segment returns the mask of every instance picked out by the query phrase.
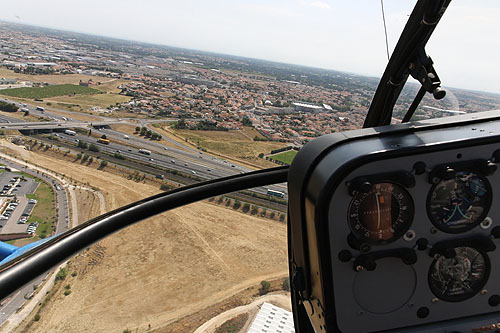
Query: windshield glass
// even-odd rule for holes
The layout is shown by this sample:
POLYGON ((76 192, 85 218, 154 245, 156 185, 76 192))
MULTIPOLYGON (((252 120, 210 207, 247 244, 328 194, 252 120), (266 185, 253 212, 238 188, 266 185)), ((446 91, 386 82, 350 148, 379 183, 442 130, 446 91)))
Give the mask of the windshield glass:
MULTIPOLYGON (((497 3, 490 1, 471 2, 467 1, 452 1, 445 14, 436 28, 426 47, 426 52, 432 59, 436 70, 447 93, 446 97, 441 100, 434 99, 430 94, 426 94, 419 106, 412 120, 435 118, 480 111, 495 110, 500 108, 499 98, 500 88, 496 75, 500 70, 500 65, 494 60, 500 52, 494 40, 494 35, 500 28, 498 21, 499 9, 497 3)), ((394 109, 394 122, 400 121, 421 86, 411 76, 394 109)))
MULTIPOLYGON (((192 184, 290 164, 301 147, 320 135, 361 128, 379 80, 416 1, 383 1, 367 1, 352 3, 329 0, 265 1, 226 1, 151 1, 146 4, 132 1, 89 1, 83 6, 62 1, 20 1, 3 3, 0 15, 0 236, 0 258, 7 262, 21 253, 92 218, 144 198, 192 184)), ((0 325, 9 330, 62 331, 148 331, 156 328, 168 331, 192 331, 219 314, 273 292, 266 301, 290 311, 286 229, 288 191, 285 182, 224 194, 151 218, 104 239, 2 301, 0 305, 0 325)), ((440 117, 500 108, 499 51, 496 34, 500 30, 499 5, 494 1, 457 1, 453 1, 426 47, 448 96, 440 101, 426 95, 411 120, 440 117)), ((421 85, 410 78, 394 109, 393 124, 402 120, 421 85)), ((256 308, 233 315, 229 324, 247 328, 256 308)), ((220 318, 212 327, 225 323, 220 318)))

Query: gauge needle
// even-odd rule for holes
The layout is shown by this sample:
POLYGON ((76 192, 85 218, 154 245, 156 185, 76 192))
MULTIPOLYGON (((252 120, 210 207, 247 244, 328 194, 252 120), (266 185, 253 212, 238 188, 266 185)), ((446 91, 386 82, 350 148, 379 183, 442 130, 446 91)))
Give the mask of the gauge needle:
POLYGON ((380 230, 380 218, 381 220, 380 212, 379 195, 379 193, 375 193, 376 197, 377 207, 377 214, 378 218, 377 225, 377 230, 380 230))

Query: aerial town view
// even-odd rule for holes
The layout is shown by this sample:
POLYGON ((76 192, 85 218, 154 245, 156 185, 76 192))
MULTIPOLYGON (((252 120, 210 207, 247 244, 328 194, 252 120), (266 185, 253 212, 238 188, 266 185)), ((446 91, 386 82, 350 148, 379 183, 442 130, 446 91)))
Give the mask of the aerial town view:
MULTIPOLYGON (((112 210, 155 194, 200 182, 290 164, 299 150, 314 138, 331 133, 361 128, 379 79, 350 73, 83 34, 0 21, 0 240, 16 247, 43 241, 112 210)), ((290 305, 287 236, 287 185, 282 183, 218 196, 155 216, 118 232, 86 249, 0 302, 0 332, 246 332, 259 321, 262 313, 280 314, 284 332, 294 331, 290 305)), ((460 110, 471 112, 500 109, 500 95, 467 90, 453 89, 453 97, 438 101, 426 96, 413 119, 418 120, 452 115, 460 110)), ((394 110, 392 123, 400 122, 418 90, 418 85, 410 85, 403 92, 394 110)))

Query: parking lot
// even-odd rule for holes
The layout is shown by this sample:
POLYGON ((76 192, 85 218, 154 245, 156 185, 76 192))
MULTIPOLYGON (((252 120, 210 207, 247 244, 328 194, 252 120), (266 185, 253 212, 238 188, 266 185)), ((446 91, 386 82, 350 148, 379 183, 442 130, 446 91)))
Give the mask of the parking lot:
POLYGON ((6 199, 0 215, 0 233, 4 234, 13 233, 33 232, 36 226, 32 225, 27 225, 27 221, 36 204, 36 200, 26 198, 26 194, 33 194, 38 185, 32 178, 22 176, 13 172, 4 172, 0 174, 0 196, 5 197, 6 199))

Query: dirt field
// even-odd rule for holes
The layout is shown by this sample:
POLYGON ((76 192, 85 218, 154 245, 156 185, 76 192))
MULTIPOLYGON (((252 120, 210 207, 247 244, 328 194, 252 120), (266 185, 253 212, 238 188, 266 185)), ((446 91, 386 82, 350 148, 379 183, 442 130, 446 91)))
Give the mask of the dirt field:
MULTIPOLYGON (((45 102, 50 102, 57 105, 59 107, 67 109, 71 111, 84 112, 89 112, 89 108, 94 107, 106 108, 110 106, 114 106, 116 102, 117 103, 122 103, 130 101, 131 97, 120 95, 116 93, 108 93, 104 94, 82 95, 69 96, 53 97, 44 99, 45 102)), ((95 88, 100 89, 97 85, 95 88)))
POLYGON ((274 167, 278 165, 257 156, 261 153, 268 154, 271 150, 283 147, 287 144, 278 142, 258 141, 253 140, 255 136, 262 137, 254 128, 245 127, 241 130, 227 131, 205 131, 183 130, 170 130, 175 134, 187 139, 192 143, 206 149, 210 152, 226 156, 230 156, 240 160, 245 161, 260 167, 274 167))
MULTIPOLYGON (((284 224, 245 215, 203 202, 199 202, 155 217, 126 229, 100 242, 72 259, 68 272, 78 272, 74 277, 69 274, 63 284, 69 284, 71 292, 67 297, 63 295, 65 288, 60 288, 41 311, 39 321, 33 322, 29 332, 121 332, 127 328, 136 333, 149 331, 170 332, 179 321, 222 301, 265 280, 284 277, 287 271, 286 228, 284 224)), ((68 162, 34 152, 22 151, 24 158, 44 167, 64 172, 65 177, 99 188, 105 197, 107 207, 114 208, 158 192, 158 187, 148 184, 137 183, 123 177, 77 163, 68 162)), ((17 330, 21 333, 29 322, 24 322, 17 330)), ((188 319, 184 327, 191 326, 188 319)))
POLYGON ((100 206, 98 196, 91 192, 91 191, 78 188, 77 187, 74 191, 76 195, 77 199, 78 220, 78 224, 79 224, 99 215, 100 211, 100 206))

